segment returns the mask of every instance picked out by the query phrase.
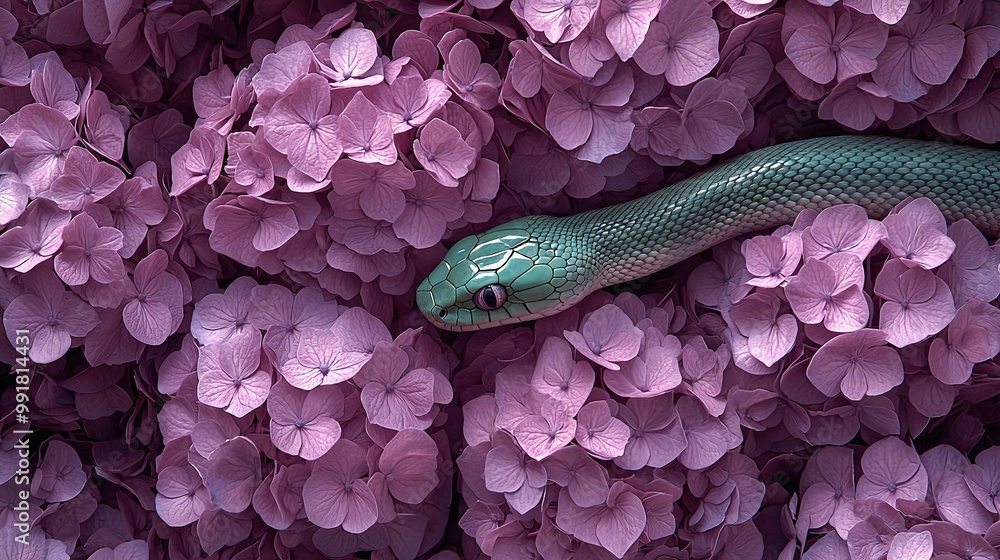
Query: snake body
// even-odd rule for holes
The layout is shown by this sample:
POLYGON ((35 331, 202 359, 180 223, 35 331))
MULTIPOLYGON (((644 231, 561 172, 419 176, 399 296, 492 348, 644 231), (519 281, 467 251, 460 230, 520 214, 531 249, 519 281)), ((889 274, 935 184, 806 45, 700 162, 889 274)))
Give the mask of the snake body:
POLYGON ((931 198, 949 222, 966 218, 990 237, 1000 234, 1000 153, 956 144, 870 136, 836 136, 785 143, 752 151, 633 201, 565 217, 527 216, 459 240, 417 289, 417 306, 432 323, 447 330, 468 331, 551 316, 573 305, 595 290, 655 273, 723 241, 745 234, 789 223, 805 208, 821 209, 841 202, 863 206, 872 218, 881 219, 898 203, 910 196, 931 198))

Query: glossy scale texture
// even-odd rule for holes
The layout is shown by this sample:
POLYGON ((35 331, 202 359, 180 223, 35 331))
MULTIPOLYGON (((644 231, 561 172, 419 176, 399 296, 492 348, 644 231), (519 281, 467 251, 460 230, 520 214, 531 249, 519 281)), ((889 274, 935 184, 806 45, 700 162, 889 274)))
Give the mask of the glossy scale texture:
POLYGON ((677 263, 720 242, 745 234, 789 223, 805 208, 820 209, 840 203, 854 203, 864 207, 872 218, 881 219, 898 203, 910 196, 930 198, 951 222, 965 217, 988 236, 1000 234, 1000 153, 956 144, 871 136, 836 136, 792 142, 755 150, 633 201, 565 217, 527 216, 458 241, 417 290, 417 305, 433 324, 448 330, 467 331, 541 318, 567 309, 594 290, 646 276, 677 263), (476 291, 493 283, 505 287, 508 297, 505 306, 489 312, 476 307, 472 300, 476 291))

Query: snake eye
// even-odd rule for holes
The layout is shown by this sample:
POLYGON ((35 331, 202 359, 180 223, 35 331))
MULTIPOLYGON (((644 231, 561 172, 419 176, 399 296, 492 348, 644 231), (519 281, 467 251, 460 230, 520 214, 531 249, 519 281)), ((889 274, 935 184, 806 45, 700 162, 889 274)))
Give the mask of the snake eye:
POLYGON ((507 292, 503 285, 493 283, 477 290, 473 296, 473 302, 480 309, 489 311, 497 309, 505 304, 507 297, 507 292))

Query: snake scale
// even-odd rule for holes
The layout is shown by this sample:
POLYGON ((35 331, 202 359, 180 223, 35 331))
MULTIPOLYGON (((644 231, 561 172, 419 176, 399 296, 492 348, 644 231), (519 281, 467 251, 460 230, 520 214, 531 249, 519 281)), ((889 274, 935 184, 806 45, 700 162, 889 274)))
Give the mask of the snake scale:
POLYGON ((417 306, 433 324, 451 331, 470 331, 550 316, 574 305, 594 290, 643 277, 668 267, 720 242, 745 234, 792 222, 798 213, 807 208, 821 209, 839 203, 854 203, 864 207, 872 218, 880 219, 907 196, 926 197, 935 202, 949 222, 966 217, 988 236, 1000 234, 1000 154, 989 150, 953 144, 874 136, 836 136, 789 142, 752 151, 635 200, 566 217, 527 216, 459 240, 419 286, 416 295, 417 306))

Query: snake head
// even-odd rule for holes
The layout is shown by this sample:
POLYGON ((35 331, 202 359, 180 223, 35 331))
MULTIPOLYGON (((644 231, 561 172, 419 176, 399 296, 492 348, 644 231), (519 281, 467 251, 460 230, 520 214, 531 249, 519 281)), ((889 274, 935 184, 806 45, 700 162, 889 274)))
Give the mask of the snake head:
POLYGON ((417 288, 416 304, 430 322, 442 329, 454 331, 471 331, 553 315, 575 303, 586 294, 583 290, 589 283, 581 280, 587 269, 567 242, 573 241, 552 222, 554 218, 543 216, 529 216, 493 228, 481 234, 465 237, 452 246, 443 260, 417 288), (567 241, 558 241, 555 234, 561 234, 567 241), (543 232, 552 232, 545 236, 538 235, 543 232))

